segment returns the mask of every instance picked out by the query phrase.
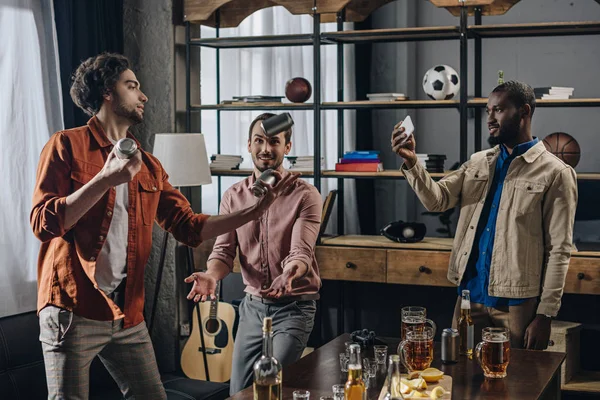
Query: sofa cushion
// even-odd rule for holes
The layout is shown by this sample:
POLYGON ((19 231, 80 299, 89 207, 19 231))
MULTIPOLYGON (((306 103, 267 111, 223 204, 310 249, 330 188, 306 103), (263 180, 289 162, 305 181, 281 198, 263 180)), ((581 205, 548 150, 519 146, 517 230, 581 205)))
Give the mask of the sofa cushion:
POLYGON ((0 391, 2 398, 15 399, 41 400, 47 398, 45 369, 43 361, 43 356, 39 339, 39 325, 38 318, 35 312, 29 312, 0 319, 0 391))
MULTIPOLYGON (((45 400, 47 396, 46 376, 41 345, 39 341, 39 320, 35 311, 0 318, 0 399, 23 400, 45 400)), ((180 375, 169 374, 162 377, 169 400, 221 400, 228 397, 229 385, 220 383, 208 382, 190 379, 180 375)), ((94 358, 90 370, 90 400, 119 400, 123 398, 115 382, 98 358, 94 358)))
POLYGON ((194 379, 190 379, 186 377, 172 374, 162 375, 162 380, 166 390, 169 400, 222 400, 229 397, 229 385, 224 383, 208 382, 194 379))

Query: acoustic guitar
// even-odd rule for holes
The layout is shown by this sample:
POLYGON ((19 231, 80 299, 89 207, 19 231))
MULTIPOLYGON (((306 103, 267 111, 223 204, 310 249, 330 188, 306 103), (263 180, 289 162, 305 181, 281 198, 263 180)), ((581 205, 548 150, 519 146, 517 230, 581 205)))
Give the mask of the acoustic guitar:
MULTIPOLYGON (((220 301, 216 299, 197 304, 194 309, 191 334, 183 350, 181 357, 181 366, 183 371, 188 378, 218 382, 227 382, 231 376, 233 349, 234 343, 232 333, 235 317, 235 311, 232 305, 220 301), (203 346, 198 321, 198 312, 195 308, 199 308, 202 320, 202 330, 204 341, 203 346), (208 380, 205 374, 205 359, 208 366, 208 380)), ((215 293, 219 294, 221 281, 218 281, 215 293)))

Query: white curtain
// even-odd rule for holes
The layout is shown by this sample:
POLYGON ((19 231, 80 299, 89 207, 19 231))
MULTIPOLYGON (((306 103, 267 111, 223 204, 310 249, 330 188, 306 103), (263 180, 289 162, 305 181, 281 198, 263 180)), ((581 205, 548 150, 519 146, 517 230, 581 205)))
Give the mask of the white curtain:
MULTIPOLYGON (((285 82, 294 77, 303 77, 314 83, 312 46, 229 49, 220 51, 220 91, 221 101, 244 95, 270 95, 285 96, 285 82)), ((292 15, 284 7, 272 7, 255 12, 236 28, 220 29, 220 37, 313 33, 313 17, 292 15)), ((247 149, 248 129, 252 120, 263 111, 223 111, 221 115, 221 154, 243 155, 244 161, 240 168, 252 168, 252 161, 247 149)), ((313 129, 313 110, 303 111, 290 111, 295 122, 290 155, 314 155, 313 129)), ((336 46, 323 45, 321 55, 321 101, 337 101, 337 53, 336 46)), ((326 169, 334 169, 337 158, 337 111, 321 112, 321 147, 326 169)), ((216 100, 216 70, 215 49, 201 48, 201 95, 203 104, 214 104, 216 100)), ((354 180, 345 180, 345 233, 355 233, 359 232, 354 180)), ((354 45, 345 45, 344 50, 344 91, 346 99, 355 99, 354 45)), ((208 155, 217 153, 217 128, 215 111, 202 111, 202 132, 206 135, 208 155)), ((203 212, 212 214, 218 212, 217 181, 215 177, 211 186, 203 186, 203 212)), ((355 150, 355 111, 345 111, 344 116, 344 138, 345 150, 355 150)), ((325 196, 338 185, 336 179, 322 179, 321 194, 325 196)), ((222 192, 241 179, 237 178, 222 178, 222 192)), ((215 30, 202 26, 201 37, 215 37, 215 30)), ((328 227, 328 232, 337 226, 337 213, 333 212, 328 227)), ((321 24, 321 32, 337 30, 336 24, 321 24)), ((308 102, 313 102, 314 92, 308 102)), ((350 29, 351 23, 344 29, 350 29)))
POLYGON ((0 230, 0 317, 36 309, 37 292, 37 260, 40 242, 33 236, 29 222, 29 215, 36 170, 41 150, 51 134, 63 127, 57 42, 54 23, 53 2, 48 0, 0 0, 0 83, 0 164, 0 230))

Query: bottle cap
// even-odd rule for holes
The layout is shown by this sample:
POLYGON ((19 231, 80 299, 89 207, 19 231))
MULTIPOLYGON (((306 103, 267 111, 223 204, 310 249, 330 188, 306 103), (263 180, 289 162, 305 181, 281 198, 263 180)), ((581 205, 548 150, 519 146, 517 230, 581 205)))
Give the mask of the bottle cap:
POLYGON ((268 317, 265 317, 263 321, 263 332, 271 332, 272 330, 272 318, 268 317))

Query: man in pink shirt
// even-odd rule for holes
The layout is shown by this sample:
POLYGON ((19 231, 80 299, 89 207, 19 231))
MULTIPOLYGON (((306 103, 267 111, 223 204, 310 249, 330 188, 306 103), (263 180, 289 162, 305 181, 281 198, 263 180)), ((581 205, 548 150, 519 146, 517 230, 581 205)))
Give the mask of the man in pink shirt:
MULTIPOLYGON (((322 199, 316 188, 305 181, 299 179, 277 198, 271 207, 262 217, 218 238, 208 260, 206 273, 198 272, 187 278, 186 283, 195 282, 187 298, 196 302, 215 297, 216 282, 222 279, 232 271, 234 258, 238 249, 246 296, 239 307, 240 321, 235 341, 230 391, 231 395, 253 384, 253 364, 261 356, 262 340, 262 322, 264 317, 273 317, 273 354, 284 366, 299 359, 306 345, 314 324, 314 318, 321 282, 314 250, 320 227, 322 199)), ((268 138, 263 131, 260 122, 274 115, 264 112, 251 123, 249 131, 248 148, 254 164, 254 173, 248 178, 232 186, 224 193, 220 208, 220 214, 229 214, 253 205, 257 201, 251 190, 253 184, 263 171, 270 169, 276 170, 284 177, 291 173, 282 167, 284 157, 291 149, 291 129, 268 138)))

